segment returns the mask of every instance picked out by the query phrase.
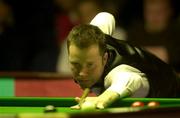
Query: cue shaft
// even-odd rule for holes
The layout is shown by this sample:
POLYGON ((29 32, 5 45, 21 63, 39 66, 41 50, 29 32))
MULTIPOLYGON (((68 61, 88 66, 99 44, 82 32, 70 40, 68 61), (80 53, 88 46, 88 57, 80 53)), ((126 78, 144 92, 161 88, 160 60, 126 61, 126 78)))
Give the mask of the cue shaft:
POLYGON ((90 88, 85 88, 85 90, 84 90, 79 102, 79 106, 81 106, 85 99, 88 95, 90 91, 90 88))

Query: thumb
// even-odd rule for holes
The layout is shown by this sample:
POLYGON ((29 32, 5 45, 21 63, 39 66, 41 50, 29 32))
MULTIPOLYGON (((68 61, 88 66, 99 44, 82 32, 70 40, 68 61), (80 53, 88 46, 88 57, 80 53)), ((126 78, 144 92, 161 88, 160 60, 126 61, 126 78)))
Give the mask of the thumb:
POLYGON ((98 102, 100 103, 97 103, 96 108, 99 109, 104 109, 104 104, 102 102, 98 102))
POLYGON ((78 105, 74 105, 76 106, 72 106, 69 108, 74 109, 80 109, 82 108, 78 105))

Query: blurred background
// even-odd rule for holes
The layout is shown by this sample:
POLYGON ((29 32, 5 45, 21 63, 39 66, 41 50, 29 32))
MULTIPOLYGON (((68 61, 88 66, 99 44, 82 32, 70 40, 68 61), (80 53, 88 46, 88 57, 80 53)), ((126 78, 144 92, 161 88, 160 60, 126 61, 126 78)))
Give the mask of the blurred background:
POLYGON ((100 12, 108 12, 113 14, 116 20, 116 27, 112 36, 120 40, 126 40, 134 45, 144 48, 172 66, 176 72, 180 73, 180 0, 0 0, 0 96, 69 96, 80 96, 82 91, 80 89, 74 82, 71 76, 71 73, 69 69, 66 46, 66 37, 73 26, 82 23, 89 23, 94 17, 94 16, 100 12))
POLYGON ((176 71, 180 71, 180 20, 180 1, 178 0, 27 0, 29 1, 21 0, 0 0, 0 67, 0 71, 20 71, 53 72, 57 72, 65 74, 71 74, 68 67, 66 47, 66 36, 73 26, 82 23, 89 23, 96 14, 103 11, 111 13, 116 17, 116 28, 113 34, 113 37, 123 40, 127 40, 133 44, 144 48, 153 53, 163 60, 171 65, 176 71))

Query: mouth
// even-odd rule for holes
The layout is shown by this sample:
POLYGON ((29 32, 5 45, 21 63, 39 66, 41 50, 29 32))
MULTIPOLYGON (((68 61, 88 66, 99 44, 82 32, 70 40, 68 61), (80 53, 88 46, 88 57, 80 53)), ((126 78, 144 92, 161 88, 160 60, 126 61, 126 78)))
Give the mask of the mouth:
POLYGON ((92 79, 91 79, 88 77, 83 77, 77 76, 76 78, 76 82, 82 87, 90 87, 92 83, 92 79))

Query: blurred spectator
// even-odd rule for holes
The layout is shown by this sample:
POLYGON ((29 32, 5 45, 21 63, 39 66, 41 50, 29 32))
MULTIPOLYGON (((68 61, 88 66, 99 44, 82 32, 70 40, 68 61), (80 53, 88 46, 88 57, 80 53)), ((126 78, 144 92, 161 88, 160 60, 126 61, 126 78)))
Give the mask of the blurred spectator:
POLYGON ((66 38, 67 35, 73 26, 77 24, 79 22, 76 15, 76 5, 78 2, 78 0, 54 0, 55 8, 56 8, 55 15, 55 25, 57 37, 58 43, 63 43, 63 42, 66 38))
MULTIPOLYGON (((10 5, 10 7, 5 9, 4 7, 0 7, 1 11, 3 11, 2 9, 4 9, 4 11, 11 11, 13 12, 4 12, 4 13, 12 15, 14 19, 13 21, 14 21, 12 33, 8 33, 8 35, 1 40, 0 47, 1 54, 0 65, 1 71, 10 71, 8 70, 15 71, 55 71, 55 64, 57 57, 58 52, 57 54, 58 49, 56 45, 54 34, 53 15, 53 7, 51 1, 52 0, 37 0, 39 1, 33 0, 29 1, 19 0, 14 1, 8 0, 4 0, 5 2, 3 3, 8 3, 8 4, 4 6, 7 7, 7 5, 10 5)), ((1 17, 0 17, 1 20, 3 18, 1 17)))
POLYGON ((56 71, 55 67, 58 54, 59 50, 55 39, 54 20, 54 13, 53 2, 50 0, 34 0, 28 1, 20 0, 17 4, 17 1, 14 3, 16 7, 16 14, 18 29, 19 44, 20 46, 18 49, 18 55, 21 61, 19 62, 23 71, 56 71))
POLYGON ((79 23, 79 21, 77 17, 76 11, 77 5, 79 0, 54 0, 55 6, 56 6, 55 17, 55 25, 56 33, 57 43, 58 43, 60 48, 60 52, 58 57, 57 60, 56 71, 63 74, 67 74, 67 75, 71 74, 71 72, 68 66, 69 65, 67 56, 66 39, 67 36, 69 32, 72 28, 74 26, 79 23))
POLYGON ((128 33, 128 39, 131 43, 145 48, 166 62, 172 65, 176 70, 176 71, 180 71, 180 49, 178 45, 180 41, 179 42, 180 34, 180 28, 176 21, 174 8, 171 0, 144 0, 143 3, 143 21, 136 22, 129 28, 128 33))
POLYGON ((6 32, 6 28, 8 31, 8 29, 13 27, 13 19, 12 10, 10 5, 4 1, 1 0, 0 3, 0 34, 4 34, 2 33, 6 32))
MULTIPOLYGON (((78 10, 77 8, 79 14, 80 22, 83 23, 90 23, 90 22, 98 13, 103 12, 103 11, 108 12, 114 15, 114 16, 117 16, 121 8, 118 8, 118 7, 121 2, 122 1, 113 1, 105 0, 107 1, 100 0, 96 1, 98 0, 81 0, 78 6, 78 10)), ((122 29, 122 28, 117 22, 116 27, 112 35, 114 37, 118 39, 124 40, 126 39, 126 35, 124 29, 122 29)), ((116 19, 117 21, 119 20, 117 19, 116 19)), ((118 17, 114 17, 116 18, 118 17)))
POLYGON ((0 61, 0 71, 5 70, 9 70, 11 69, 10 64, 11 59, 10 58, 11 56, 10 55, 11 51, 10 51, 11 46, 11 42, 10 42, 13 37, 14 31, 14 18, 11 4, 6 0, 0 0, 0 52, 1 56, 0 61))
POLYGON ((123 19, 124 15, 123 17, 123 12, 125 12, 124 10, 127 3, 127 0, 106 0, 104 3, 104 9, 108 12, 112 14, 113 14, 114 18, 115 16, 116 23, 116 27, 114 32, 113 33, 113 37, 119 39, 124 40, 128 39, 127 38, 126 34, 127 35, 123 25, 124 25, 123 19))
POLYGON ((104 8, 103 1, 101 0, 96 1, 98 0, 81 0, 78 5, 77 12, 78 12, 79 18, 81 23, 89 24, 94 17, 100 12, 104 11, 104 8))
MULTIPOLYGON (((60 41, 61 47, 61 51, 58 59, 57 66, 57 71, 60 73, 67 74, 71 74, 71 71, 69 67, 67 47, 66 46, 66 40, 65 40, 67 35, 73 26, 78 24, 81 23, 89 24, 94 17, 99 13, 105 11, 106 11, 105 4, 106 1, 98 0, 71 0, 56 0, 56 3, 59 7, 61 11, 57 14, 57 18, 56 22, 58 38, 60 41)), ((116 29, 114 33, 113 31, 113 36, 119 39, 125 40, 125 36, 123 31, 120 27, 116 27, 116 29), (121 35, 116 35, 116 34, 120 34, 121 35)))

